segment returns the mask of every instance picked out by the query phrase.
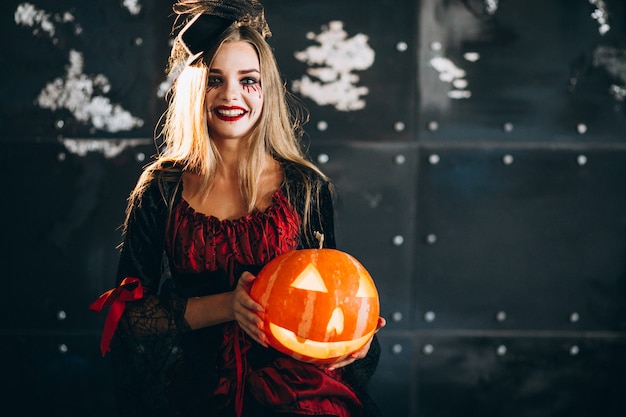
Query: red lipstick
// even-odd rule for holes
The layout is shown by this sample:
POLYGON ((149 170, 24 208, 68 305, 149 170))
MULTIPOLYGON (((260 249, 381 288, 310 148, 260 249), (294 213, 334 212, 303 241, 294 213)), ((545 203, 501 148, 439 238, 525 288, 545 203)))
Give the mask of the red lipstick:
POLYGON ((215 114, 217 118, 223 121, 232 122, 238 121, 245 116, 248 112, 247 110, 241 107, 237 106, 218 106, 213 109, 213 113, 215 114))

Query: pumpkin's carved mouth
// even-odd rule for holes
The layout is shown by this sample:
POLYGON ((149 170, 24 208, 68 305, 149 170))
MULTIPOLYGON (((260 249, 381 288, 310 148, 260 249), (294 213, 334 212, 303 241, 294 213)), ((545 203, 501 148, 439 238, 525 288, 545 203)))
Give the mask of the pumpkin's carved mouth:
POLYGON ((269 323, 269 330, 276 339, 280 341, 283 346, 298 354, 311 357, 324 358, 338 358, 349 354, 363 347, 375 333, 375 329, 367 334, 354 340, 331 342, 321 342, 308 339, 304 339, 298 336, 292 331, 288 330, 273 323, 269 323))

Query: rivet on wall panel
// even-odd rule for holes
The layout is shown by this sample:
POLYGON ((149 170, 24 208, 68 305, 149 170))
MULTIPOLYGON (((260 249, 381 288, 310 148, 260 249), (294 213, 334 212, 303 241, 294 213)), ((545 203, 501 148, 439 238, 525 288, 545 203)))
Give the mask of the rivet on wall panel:
POLYGON ((394 130, 397 132, 401 132, 405 130, 405 126, 406 127, 404 122, 399 121, 394 124, 394 130))
POLYGON ((437 237, 436 235, 431 233, 426 236, 426 243, 431 244, 431 245, 437 242, 437 237))
POLYGON ((134 44, 137 46, 141 46, 143 43, 143 39, 141 37, 137 37, 136 39, 135 37, 134 44))
POLYGON ((57 156, 58 161, 62 161, 61 162, 66 160, 66 154, 64 152, 60 152, 57 156))
POLYGON ((577 126, 577 132, 582 135, 586 133, 588 129, 587 127, 588 126, 583 123, 579 123, 577 126))
POLYGON ((586 164, 588 160, 586 156, 584 155, 578 155, 577 160, 578 165, 582 166, 586 164))
POLYGON ((397 311, 392 314, 392 321, 395 322, 400 322, 403 318, 403 314, 399 311, 397 311))
POLYGON ((394 354, 398 355, 399 354, 403 351, 403 346, 400 344, 394 344, 391 348, 391 352, 394 354))
POLYGON ((406 158, 404 155, 400 154, 394 157, 394 163, 397 165, 401 165, 405 163, 406 162, 406 158))
POLYGON ((439 163, 440 161, 440 156, 437 154, 431 154, 428 159, 428 160, 431 165, 435 165, 439 163))
POLYGON ((435 41, 434 41, 430 43, 430 49, 433 51, 440 51, 442 48, 443 47, 441 42, 435 41))
POLYGON ((436 121, 430 121, 427 126, 428 130, 433 131, 437 131, 439 128, 439 123, 436 121))
POLYGON ((502 322, 506 321, 507 317, 507 315, 505 311, 498 311, 496 315, 496 319, 498 322, 502 322))
POLYGON ((429 355, 433 353, 434 351, 434 346, 431 344, 427 344, 423 347, 422 351, 424 354, 429 355))
POLYGON ((58 347, 59 352, 64 354, 68 352, 68 348, 66 344, 60 344, 58 347))
POLYGON ((65 311, 61 310, 57 312, 57 319, 63 321, 61 320, 65 320, 67 317, 67 315, 65 311))
POLYGON ((405 52, 408 48, 408 44, 405 42, 401 41, 396 44, 396 49, 400 52, 405 52))
POLYGON ((140 152, 136 156, 136 160, 140 162, 143 162, 145 159, 145 154, 140 152))
POLYGON ((496 351, 497 355, 502 356, 504 356, 507 352, 507 348, 505 345, 501 345, 499 346, 498 346, 496 351))
POLYGON ((508 154, 502 158, 502 162, 506 165, 510 165, 513 163, 514 159, 512 155, 508 154))
POLYGON ((63 128, 64 126, 64 121, 62 120, 57 120, 55 124, 55 126, 59 129, 63 128))
POLYGON ((326 131, 328 128, 328 123, 325 121, 319 121, 316 126, 319 131, 326 131))
POLYGON ((397 235, 392 238, 392 242, 394 246, 399 246, 403 245, 404 241, 404 237, 401 235, 397 235))
POLYGON ((570 347, 569 351, 570 355, 575 356, 579 354, 580 350, 578 346, 576 345, 574 345, 570 347))
POLYGON ((329 160, 329 156, 328 154, 322 153, 323 154, 319 154, 317 158, 318 163, 322 164, 326 164, 329 160))
POLYGON ((512 132, 514 127, 512 123, 508 122, 503 124, 502 128, 504 132, 508 133, 512 132))
POLYGON ((431 311, 427 311, 424 315, 424 320, 427 322, 434 322, 436 316, 435 312, 431 311))
POLYGON ((571 323, 575 323, 579 321, 580 319, 580 315, 576 312, 572 312, 570 315, 569 320, 571 323))

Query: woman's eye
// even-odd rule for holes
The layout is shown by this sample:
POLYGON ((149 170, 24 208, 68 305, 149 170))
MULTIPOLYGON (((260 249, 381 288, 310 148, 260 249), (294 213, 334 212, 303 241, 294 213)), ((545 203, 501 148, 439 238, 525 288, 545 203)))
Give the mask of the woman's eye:
POLYGON ((220 82, 222 81, 220 77, 215 77, 215 76, 213 77, 209 77, 208 81, 208 85, 211 86, 216 86, 222 83, 220 82))
POLYGON ((244 85, 253 85, 258 83, 259 81, 255 78, 251 77, 247 77, 243 79, 242 78, 241 83, 244 85))

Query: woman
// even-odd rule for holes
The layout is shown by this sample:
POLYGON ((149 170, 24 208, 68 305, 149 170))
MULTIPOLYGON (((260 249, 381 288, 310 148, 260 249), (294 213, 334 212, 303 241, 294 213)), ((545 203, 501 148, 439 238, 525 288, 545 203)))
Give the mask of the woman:
POLYGON ((263 309, 248 295, 255 275, 268 261, 288 250, 318 246, 313 233, 322 232, 326 248, 335 246, 331 186, 324 174, 304 157, 298 144, 298 124, 291 121, 286 95, 271 49, 264 39, 269 33, 259 2, 186 1, 174 5, 177 13, 191 16, 174 43, 171 64, 180 65, 164 120, 164 144, 157 159, 145 169, 129 199, 116 288, 106 295, 119 318, 106 318, 103 353, 107 352, 110 337, 118 406, 121 415, 241 416, 304 415, 355 416, 378 412, 364 390, 378 362, 379 348, 376 338, 350 357, 325 368, 299 362, 268 347, 262 321, 263 309))

